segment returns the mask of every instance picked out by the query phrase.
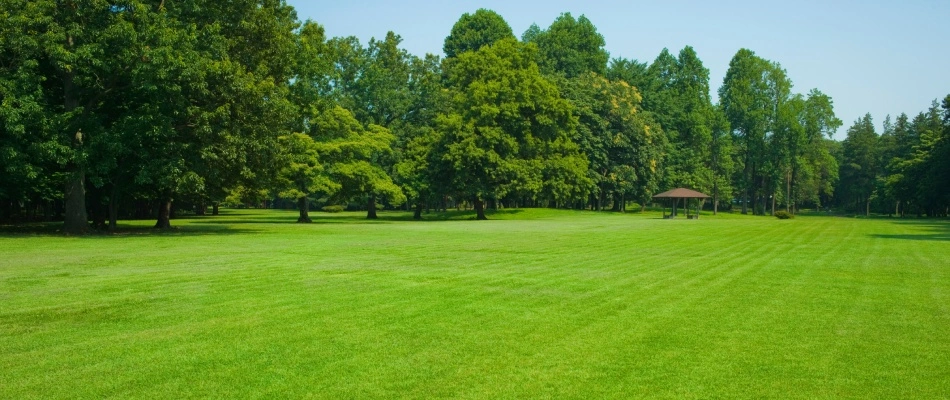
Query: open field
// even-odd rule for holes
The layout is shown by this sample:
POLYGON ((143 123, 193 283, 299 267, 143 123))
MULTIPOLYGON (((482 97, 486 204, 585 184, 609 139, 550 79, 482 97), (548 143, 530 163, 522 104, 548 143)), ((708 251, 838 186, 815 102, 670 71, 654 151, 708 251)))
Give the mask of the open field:
POLYGON ((946 221, 803 217, 783 222, 769 217, 705 216, 699 220, 661 220, 658 216, 520 209, 495 215, 491 221, 446 220, 410 221, 406 213, 383 213, 381 221, 364 221, 361 214, 317 214, 314 225, 297 225, 294 212, 234 210, 221 216, 176 220, 174 233, 151 233, 145 220, 115 236, 70 237, 0 231, 0 398, 98 398, 285 397, 348 398, 390 397, 515 398, 542 397, 571 398, 950 398, 950 224, 946 221))

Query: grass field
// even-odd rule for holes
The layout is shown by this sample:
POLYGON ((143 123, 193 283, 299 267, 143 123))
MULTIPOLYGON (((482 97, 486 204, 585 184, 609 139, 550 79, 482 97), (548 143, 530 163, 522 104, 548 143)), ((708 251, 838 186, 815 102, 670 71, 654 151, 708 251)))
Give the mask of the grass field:
POLYGON ((516 209, 494 215, 490 221, 469 221, 467 215, 415 223, 402 213, 383 213, 381 221, 365 221, 360 214, 317 214, 313 225, 297 225, 294 212, 234 210, 221 216, 176 220, 173 233, 152 233, 147 222, 122 224, 122 234, 74 238, 6 226, 0 235, 0 398, 192 398, 196 397, 437 398, 945 398, 950 397, 950 225, 947 221, 803 217, 783 222, 769 217, 705 216, 699 220, 661 220, 659 216, 516 209))

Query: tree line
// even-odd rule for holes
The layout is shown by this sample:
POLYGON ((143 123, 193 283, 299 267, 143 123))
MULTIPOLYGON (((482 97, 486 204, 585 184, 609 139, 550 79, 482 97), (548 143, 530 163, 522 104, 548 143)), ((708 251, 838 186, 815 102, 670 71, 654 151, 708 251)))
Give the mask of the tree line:
POLYGON ((158 228, 167 228, 176 209, 201 213, 224 202, 296 204, 300 222, 309 222, 310 206, 358 204, 374 219, 379 206, 414 208, 416 219, 428 208, 446 208, 450 202, 471 204, 480 220, 488 207, 546 207, 624 210, 628 203, 646 205, 661 188, 688 187, 712 194, 712 209, 740 207, 744 214, 834 206, 945 216, 948 202, 948 99, 912 120, 902 114, 878 137, 869 116, 856 122, 843 143, 830 139, 842 123, 835 115, 831 98, 816 89, 798 95, 782 66, 741 48, 732 59, 716 103, 711 102, 709 72, 691 46, 675 54, 665 50, 651 63, 608 56, 603 37, 589 19, 564 13, 544 29, 534 24, 518 38, 500 14, 484 9, 462 15, 444 41, 444 56, 408 54, 395 32, 364 44, 354 37, 328 38, 318 22, 298 20, 294 9, 281 0, 186 1, 0 0, 0 162, 0 220, 62 218, 67 233, 115 227, 118 217, 154 217, 158 228))

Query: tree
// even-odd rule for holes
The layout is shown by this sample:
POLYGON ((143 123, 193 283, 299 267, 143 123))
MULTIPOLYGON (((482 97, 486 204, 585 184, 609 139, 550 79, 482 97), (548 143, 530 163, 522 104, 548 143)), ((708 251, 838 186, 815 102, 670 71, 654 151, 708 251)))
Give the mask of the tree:
POLYGON ((133 1, 116 3, 103 1, 73 2, 4 0, 3 9, 14 13, 3 31, 28 29, 32 37, 3 52, 10 55, 8 67, 19 71, 22 82, 46 82, 36 88, 37 121, 43 128, 49 145, 57 148, 54 169, 66 178, 64 230, 73 234, 87 230, 87 204, 97 220, 103 199, 109 197, 111 226, 115 225, 115 199, 120 192, 135 187, 136 195, 147 195, 160 200, 157 228, 170 227, 171 201, 175 195, 198 197, 206 190, 208 179, 240 178, 259 182, 255 174, 272 159, 274 146, 288 109, 284 97, 289 68, 288 59, 297 17, 283 1, 236 1, 223 6, 216 2, 152 3, 133 1))
POLYGON ((467 13, 463 14, 453 27, 450 34, 445 40, 443 50, 447 58, 454 58, 466 52, 476 51, 487 45, 491 45, 503 39, 515 38, 513 31, 506 21, 496 12, 482 8, 471 14, 467 13))
MULTIPOLYGON (((89 166, 88 145, 113 124, 118 115, 103 104, 128 86, 130 70, 143 65, 142 56, 155 37, 149 25, 156 22, 148 17, 154 8, 136 2, 126 7, 114 7, 104 0, 82 3, 70 2, 4 0, 0 5, 5 12, 1 28, 5 75, 13 73, 18 84, 7 83, 4 95, 4 113, 9 122, 15 122, 23 107, 30 107, 42 145, 54 151, 48 154, 55 156, 56 169, 63 172, 64 181, 65 219, 64 228, 67 233, 83 233, 88 229, 86 207, 86 173, 89 166)), ((20 130, 23 125, 13 124, 7 131, 9 135, 20 130)), ((29 166, 17 175, 30 176, 33 166, 29 166)))
POLYGON ((950 95, 943 100, 942 104, 935 101, 929 109, 915 117, 911 125, 912 135, 918 139, 907 156, 894 162, 897 173, 893 179, 887 179, 890 186, 910 193, 916 206, 918 215, 925 213, 930 216, 947 215, 950 207, 950 169, 950 95))
POLYGON ((606 76, 610 81, 623 81, 636 88, 640 92, 642 97, 645 90, 649 89, 652 79, 648 71, 648 63, 644 62, 642 63, 636 60, 632 60, 621 58, 612 59, 608 68, 606 76))
POLYGON ((711 176, 714 215, 718 213, 720 201, 724 199, 733 199, 733 190, 732 175, 734 171, 732 136, 729 123, 722 109, 717 105, 712 113, 711 126, 710 155, 708 166, 711 176))
POLYGON ((559 16, 547 30, 540 30, 536 25, 532 25, 523 35, 523 41, 530 43, 535 43, 538 47, 538 64, 542 72, 548 74, 562 74, 568 78, 573 78, 589 72, 605 75, 609 56, 604 48, 605 41, 591 21, 583 15, 576 19, 569 13, 564 13, 559 16))
POLYGON ((671 94, 669 112, 672 120, 665 130, 670 131, 671 151, 667 164, 670 176, 668 180, 672 187, 688 186, 701 191, 712 191, 716 177, 711 167, 714 111, 709 94, 709 71, 705 68, 692 47, 688 46, 681 50, 672 73, 672 82, 668 83, 671 94))
POLYGON ((279 163, 281 169, 278 178, 279 196, 296 199, 299 212, 298 223, 310 223, 309 210, 310 197, 316 193, 332 193, 340 189, 340 185, 332 181, 324 174, 324 168, 320 161, 319 153, 322 148, 309 136, 300 132, 280 137, 281 151, 281 157, 279 163))
MULTIPOLYGON (((413 59, 404 49, 399 48, 402 38, 392 32, 388 32, 384 40, 371 39, 364 50, 355 38, 331 41, 336 69, 332 83, 335 99, 354 115, 359 122, 368 128, 372 125, 382 127, 391 133, 395 133, 405 128, 407 119, 413 105, 413 100, 410 88, 411 71, 413 59)), ((379 153, 371 161, 389 176, 393 176, 397 154, 390 150, 379 153)), ((376 218, 376 199, 371 193, 367 200, 367 218, 376 218)), ((391 144, 399 146, 401 143, 394 140, 391 144)))
POLYGON ((777 96, 784 86, 776 84, 780 75, 774 65, 756 56, 754 52, 742 48, 732 59, 723 83, 719 91, 721 106, 732 128, 737 159, 737 166, 741 171, 737 180, 737 188, 742 194, 742 214, 748 213, 748 206, 764 196, 765 182, 763 170, 768 170, 766 151, 766 135, 773 126, 777 96))
POLYGON ((340 187, 337 191, 331 193, 337 199, 342 201, 358 198, 368 198, 370 212, 366 218, 375 219, 375 200, 384 199, 396 205, 405 202, 405 196, 389 175, 379 164, 378 159, 387 156, 391 153, 391 144, 394 138, 389 131, 379 125, 370 125, 364 128, 349 111, 337 105, 327 110, 322 110, 312 118, 309 134, 313 137, 318 155, 324 161, 326 174, 330 182, 326 187, 340 187))
POLYGON ((786 194, 792 207, 789 211, 795 212, 795 204, 810 202, 820 207, 822 194, 830 196, 833 191, 833 186, 837 178, 837 173, 831 174, 838 169, 833 165, 834 161, 824 141, 830 140, 843 122, 835 116, 832 99, 817 89, 812 89, 798 109, 800 114, 796 122, 801 128, 793 127, 795 135, 789 137, 790 168, 788 177, 786 194))
POLYGON ((877 151, 878 137, 869 113, 862 118, 858 120, 849 128, 847 138, 842 142, 843 160, 840 175, 842 183, 840 194, 853 211, 859 209, 859 204, 863 204, 865 214, 870 215, 870 205, 876 184, 879 169, 877 151))
POLYGON ((574 105, 575 114, 580 122, 574 139, 590 162, 588 175, 597 189, 592 193, 590 204, 593 209, 601 209, 611 200, 615 211, 623 211, 627 199, 636 199, 643 204, 656 191, 661 174, 665 137, 659 126, 640 110, 641 98, 637 90, 622 80, 612 81, 593 73, 589 73, 563 83, 565 97, 574 105))
POLYGON ((393 177, 405 194, 415 202, 414 219, 422 219, 422 210, 426 203, 438 192, 445 189, 444 184, 439 178, 441 172, 433 169, 439 164, 431 161, 433 147, 440 139, 435 123, 437 115, 446 111, 449 99, 442 85, 442 76, 439 57, 430 54, 423 58, 413 58, 410 63, 409 91, 410 95, 410 104, 407 115, 397 126, 395 130, 397 142, 393 177))
POLYGON ((442 136, 435 150, 442 169, 448 172, 452 188, 473 200, 478 219, 485 219, 484 199, 500 199, 510 194, 536 198, 547 190, 550 196, 562 196, 562 192, 551 189, 551 182, 545 179, 560 174, 559 181, 584 181, 587 164, 570 138, 576 125, 569 103, 561 99, 556 86, 543 78, 534 60, 533 47, 525 46, 513 39, 505 39, 476 52, 462 53, 449 73, 449 87, 454 90, 451 112, 438 116, 437 123, 442 136), (575 167, 561 170, 569 159, 575 167))

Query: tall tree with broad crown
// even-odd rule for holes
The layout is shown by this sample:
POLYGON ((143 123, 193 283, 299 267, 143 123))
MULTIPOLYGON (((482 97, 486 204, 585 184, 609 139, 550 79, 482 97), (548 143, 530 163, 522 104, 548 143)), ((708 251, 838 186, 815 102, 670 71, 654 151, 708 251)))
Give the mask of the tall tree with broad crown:
POLYGON ((466 52, 476 51, 487 45, 491 45, 503 39, 514 39, 515 35, 507 22, 498 14, 494 11, 482 8, 471 14, 467 13, 463 14, 453 27, 449 36, 445 39, 443 48, 446 58, 454 58, 466 52))
MULTIPOLYGON (((542 195, 552 183, 548 179, 584 182, 587 164, 570 138, 576 126, 569 103, 561 98, 555 85, 544 79, 534 61, 533 46, 526 46, 513 39, 506 39, 475 52, 462 53, 449 73, 449 85, 454 91, 451 112, 437 118, 442 137, 435 150, 442 170, 449 171, 449 179, 456 190, 472 199, 479 219, 486 219, 483 202, 487 199, 499 199, 511 193, 530 198, 542 195)), ((549 188, 550 196, 562 196, 563 192, 549 188)))

